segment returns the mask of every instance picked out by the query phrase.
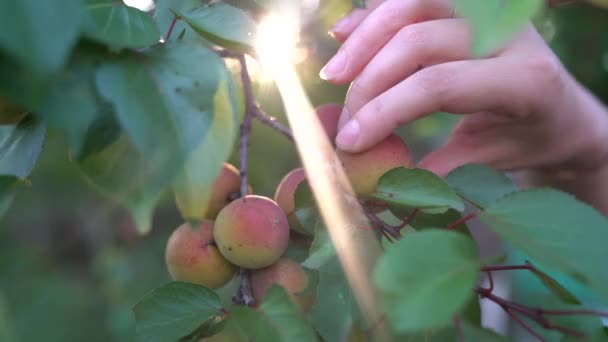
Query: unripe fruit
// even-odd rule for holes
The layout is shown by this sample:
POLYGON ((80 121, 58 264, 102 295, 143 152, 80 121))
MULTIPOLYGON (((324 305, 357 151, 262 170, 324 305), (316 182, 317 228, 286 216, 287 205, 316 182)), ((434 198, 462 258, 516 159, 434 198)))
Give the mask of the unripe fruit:
POLYGON ((201 222, 197 229, 193 229, 190 224, 184 224, 178 227, 171 235, 167 243, 165 256, 168 269, 173 279, 175 280, 199 284, 213 289, 221 287, 231 280, 237 269, 234 265, 228 262, 222 255, 213 243, 213 222, 205 220, 201 222))
POLYGON ((349 153, 338 149, 337 154, 351 183, 356 194, 363 197, 369 196, 375 192, 380 178, 385 173, 393 168, 402 167, 412 167, 411 153, 408 148, 402 140, 397 136, 393 134, 368 150, 360 153, 349 153))
POLYGON ((249 195, 232 202, 219 212, 215 223, 214 236, 221 253, 232 263, 245 268, 254 269, 266 267, 278 260, 287 248, 289 237, 289 227, 287 219, 282 209, 271 199, 259 196, 249 195))
POLYGON ((295 193, 299 185, 305 180, 306 176, 305 172, 303 168, 298 168, 291 171, 282 179, 277 188, 274 197, 274 199, 279 206, 286 214, 291 228, 303 234, 310 234, 299 222, 295 214, 295 193))
POLYGON ((333 143, 336 138, 338 130, 338 124, 339 120, 342 110, 342 106, 335 104, 325 104, 316 108, 316 112, 319 119, 329 139, 333 143))
POLYGON ((21 121, 28 113, 0 96, 0 125, 6 125, 15 124, 21 121))
POLYGON ((251 277, 252 288, 254 297, 257 303, 263 302, 264 297, 273 285, 278 285, 284 288, 289 296, 293 303, 297 305, 305 312, 309 311, 314 303, 314 291, 307 291, 309 284, 309 277, 305 270, 297 263, 287 258, 282 258, 270 267, 254 271, 251 277))
POLYGON ((241 179, 239 170, 234 166, 225 162, 220 173, 214 182, 211 192, 208 208, 205 217, 211 219, 216 218, 221 209, 227 205, 230 202, 232 194, 238 194, 241 179))

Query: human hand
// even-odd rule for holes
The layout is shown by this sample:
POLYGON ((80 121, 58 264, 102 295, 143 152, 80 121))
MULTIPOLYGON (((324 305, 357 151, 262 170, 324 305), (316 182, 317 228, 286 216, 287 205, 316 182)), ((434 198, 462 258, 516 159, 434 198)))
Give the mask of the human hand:
POLYGON ((353 152, 365 150, 386 137, 397 127, 437 111, 465 114, 443 147, 428 156, 418 165, 442 175, 465 163, 483 163, 502 170, 557 168, 592 169, 603 165, 608 157, 608 120, 605 108, 572 78, 533 27, 529 26, 506 47, 483 59, 474 59, 470 54, 471 36, 467 23, 462 19, 455 18, 452 2, 448 0, 370 0, 368 10, 359 10, 335 27, 332 34, 345 43, 321 73, 330 83, 341 84, 352 82, 340 120, 340 131, 336 141, 339 148, 353 152))

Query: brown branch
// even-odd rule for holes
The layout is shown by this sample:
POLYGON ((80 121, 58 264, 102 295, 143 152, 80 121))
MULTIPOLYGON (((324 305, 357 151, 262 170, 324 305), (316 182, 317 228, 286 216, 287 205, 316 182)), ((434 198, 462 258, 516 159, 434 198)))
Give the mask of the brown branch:
POLYGON ((245 100, 245 110, 243 119, 240 128, 239 154, 241 182, 240 187, 240 191, 242 198, 248 195, 248 155, 249 139, 252 123, 253 114, 256 108, 255 98, 254 98, 251 78, 247 66, 245 57, 242 53, 238 58, 241 66, 241 77, 245 100))
POLYGON ((287 127, 282 124, 274 117, 268 115, 261 109, 259 105, 256 105, 256 109, 253 113, 254 117, 262 123, 268 126, 286 137, 293 142, 294 140, 291 130, 287 127))
POLYGON ((242 268, 239 271, 238 275, 241 280, 239 287, 236 294, 232 298, 233 302, 238 305, 255 306, 255 300, 252 293, 251 274, 250 270, 242 268))

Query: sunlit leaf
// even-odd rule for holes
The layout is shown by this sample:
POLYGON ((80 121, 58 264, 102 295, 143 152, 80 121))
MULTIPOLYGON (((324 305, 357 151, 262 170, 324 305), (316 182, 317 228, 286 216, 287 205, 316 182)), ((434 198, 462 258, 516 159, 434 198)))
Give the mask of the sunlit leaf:
POLYGON ((448 185, 443 179, 426 170, 419 169, 397 168, 386 172, 381 178, 377 189, 373 196, 375 198, 395 206, 403 206, 411 208, 417 208, 422 211, 437 214, 446 212, 450 208, 460 211, 464 211, 464 204, 458 196, 448 185))
POLYGON ((221 3, 217 3, 198 8, 188 12, 183 12, 173 9, 174 13, 187 23, 197 32, 210 42, 237 52, 247 52, 253 49, 254 45, 254 38, 256 30, 256 22, 243 11, 230 5, 221 3))
POLYGON ((397 332, 421 332, 427 329, 438 328, 450 323, 453 317, 464 309, 466 304, 473 295, 473 290, 479 276, 479 262, 475 242, 463 234, 442 230, 427 230, 408 235, 389 247, 384 255, 378 262, 374 275, 374 283, 381 293, 388 320, 397 332))
POLYGON ((172 9, 182 13, 184 13, 199 7, 203 5, 200 0, 156 0, 156 7, 154 13, 154 18, 161 33, 164 39, 168 41, 176 40, 183 31, 183 37, 180 39, 193 40, 191 39, 200 40, 200 36, 190 28, 188 24, 181 20, 175 22, 170 39, 167 39, 167 34, 175 16, 172 11, 172 9))
POLYGON ((608 260, 608 251, 605 247, 605 241, 608 241, 608 220, 590 206, 565 193, 550 189, 537 189, 518 192, 508 195, 488 207, 480 217, 492 229, 508 242, 528 255, 535 261, 550 268, 563 272, 585 283, 600 296, 608 301, 608 289, 605 285, 608 281, 608 271, 603 260, 608 260))

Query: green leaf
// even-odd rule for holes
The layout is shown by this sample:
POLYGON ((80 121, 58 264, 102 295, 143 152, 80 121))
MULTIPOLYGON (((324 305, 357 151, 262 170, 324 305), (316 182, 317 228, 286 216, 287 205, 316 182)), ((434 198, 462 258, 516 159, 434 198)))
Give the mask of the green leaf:
POLYGON ((27 178, 38 159, 42 150, 44 144, 46 133, 46 128, 40 121, 29 118, 13 126, 0 126, 0 175, 14 175, 21 179, 27 178))
POLYGON ((321 267, 336 255, 336 251, 332 242, 328 231, 321 221, 316 221, 318 222, 316 226, 314 239, 310 249, 310 253, 307 259, 302 264, 302 266, 312 269, 318 269, 321 267))
POLYGON ((256 22, 243 11, 231 5, 220 3, 200 7, 188 12, 181 12, 175 8, 171 10, 188 24, 198 33, 206 39, 213 43, 233 51, 246 53, 254 49, 254 38, 256 30, 256 22))
POLYGON ((31 111, 36 110, 44 99, 48 90, 49 84, 49 76, 41 74, 23 65, 15 59, 3 54, 0 51, 0 101, 8 101, 27 110, 31 111))
POLYGON ((278 286, 274 285, 267 293, 264 301, 258 309, 256 310, 243 306, 238 306, 232 311, 229 323, 244 336, 256 341, 296 342, 317 341, 314 331, 307 323, 304 317, 300 311, 290 300, 284 289, 278 286))
POLYGON ((319 268, 319 280, 317 288, 317 298, 311 312, 312 321, 316 329, 324 341, 345 341, 353 322, 358 318, 358 310, 356 301, 337 256, 334 257, 319 268))
POLYGON ((166 176, 150 165, 123 134, 120 138, 101 151, 89 155, 85 158, 78 161, 78 165, 88 180, 103 194, 126 206, 130 212, 140 233, 148 233, 151 227, 152 213, 163 191, 167 186, 166 176))
POLYGON ((373 197, 393 205, 413 208, 417 208, 424 212, 440 214, 445 212, 450 208, 460 211, 464 211, 464 203, 443 179, 426 170, 419 169, 397 168, 386 172, 380 179, 377 191, 373 197))
POLYGON ((483 1, 473 0, 456 0, 455 2, 458 13, 470 22, 473 29, 473 53, 478 56, 485 55, 502 46, 517 33, 522 30, 534 15, 538 13, 543 6, 544 0, 511 0, 507 1, 499 0, 487 0, 483 1))
MULTIPOLYGON (((149 217, 160 192, 171 184, 191 156, 199 167, 201 160, 200 152, 215 148, 214 155, 207 155, 208 161, 200 171, 206 178, 222 165, 218 160, 224 160, 231 145, 227 143, 234 135, 234 116, 231 93, 227 89, 230 81, 223 61, 213 52, 194 42, 176 42, 153 48, 140 58, 124 58, 104 65, 98 73, 97 83, 102 95, 115 106, 118 121, 144 162, 146 173, 151 174, 155 184, 149 186, 143 181, 137 185, 147 187, 143 192, 132 186, 127 188, 138 195, 129 197, 127 204, 138 218, 143 231, 149 230, 149 217), (142 197, 143 193, 152 197, 142 197)), ((129 168, 123 168, 123 173, 130 173, 129 168)), ((112 190, 117 188, 111 183, 112 190)))
POLYGON ((208 114, 211 121, 211 125, 205 137, 192 153, 173 184, 173 188, 180 211, 185 219, 203 219, 210 199, 211 189, 216 178, 220 173, 224 161, 229 157, 234 145, 237 132, 238 113, 235 98, 233 80, 227 70, 222 70, 221 79, 213 101, 213 111, 208 114))
POLYGON ((477 324, 473 324, 469 322, 461 320, 460 324, 461 324, 462 333, 466 341, 473 341, 496 342, 505 342, 509 341, 506 337, 499 335, 495 332, 488 329, 483 328, 477 324))
POLYGON ((542 282, 544 286, 552 292, 552 293, 563 301, 570 304, 581 304, 574 294, 573 294, 556 280, 550 276, 546 273, 536 268, 532 273, 542 282))
POLYGON ((366 8, 366 0, 352 0, 353 6, 356 8, 358 8, 362 9, 366 8))
POLYGON ((192 332, 209 319, 222 314, 222 308, 218 296, 211 290, 199 285, 179 282, 172 282, 155 289, 135 305, 133 309, 136 321, 136 340, 149 342, 158 341, 174 341, 192 332))
POLYGON ((446 178, 447 183, 462 197, 479 208, 484 208, 508 193, 515 192, 517 188, 510 179, 503 174, 492 169, 486 166, 475 164, 469 164, 460 167, 450 172, 446 178))
POLYGON ((374 283, 380 291, 385 307, 387 318, 397 332, 420 332, 426 329, 437 328, 450 323, 453 317, 464 309, 466 304, 473 295, 473 290, 479 276, 479 263, 476 246, 473 240, 459 233, 442 230, 426 230, 426 231, 410 234, 391 246, 378 262, 374 275, 374 283))
MULTIPOLYGON (((171 9, 184 13, 199 7, 201 6, 201 0, 156 0, 156 8, 154 12, 154 18, 161 33, 166 41, 168 41, 166 35, 175 16, 171 9)), ((201 40, 200 36, 190 28, 190 26, 180 19, 175 23, 170 41, 176 40, 181 32, 185 32, 182 39, 191 40, 201 40)))
POLYGON ((87 19, 84 26, 84 35, 88 38, 100 43, 106 44, 111 48, 116 50, 124 48, 140 48, 152 46, 160 41, 160 33, 153 18, 144 12, 114 0, 88 0, 86 7, 87 19))
POLYGON ((605 247, 605 241, 608 241, 608 220, 590 206, 577 200, 571 195, 551 189, 537 189, 528 191, 521 191, 506 196, 490 206, 480 216, 481 220, 508 242, 528 255, 538 263, 567 274, 586 283, 600 296, 608 301, 608 271, 603 260, 608 260, 608 251, 605 247))
POLYGON ((292 223, 299 225, 300 230, 311 235, 315 234, 318 226, 323 222, 312 192, 308 183, 305 181, 298 185, 294 194, 294 203, 295 208, 293 214, 296 222, 292 223))
POLYGON ((106 53, 96 48, 82 46, 74 55, 64 71, 54 79, 48 95, 36 111, 36 115, 50 125, 64 132, 70 147, 72 154, 78 158, 82 156, 83 146, 86 142, 86 136, 94 122, 101 117, 107 116, 114 117, 111 107, 101 101, 95 87, 95 75, 99 64, 109 57, 106 53))
POLYGON ((0 47, 13 57, 36 71, 48 74, 59 70, 69 56, 69 52, 76 41, 81 29, 83 14, 81 0, 2 0, 0 4, 0 47))
POLYGON ((20 182, 19 178, 15 176, 0 175, 0 219, 9 208, 16 194, 17 189, 20 182))

